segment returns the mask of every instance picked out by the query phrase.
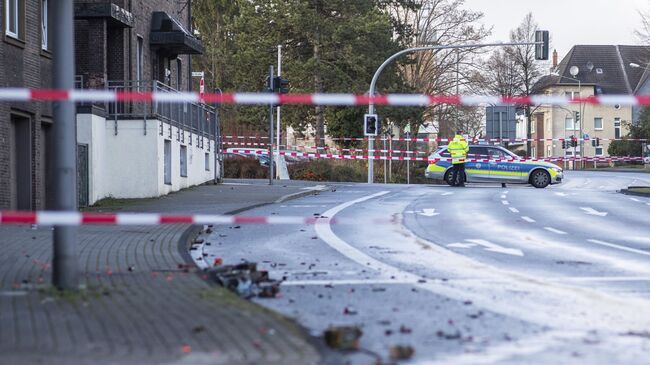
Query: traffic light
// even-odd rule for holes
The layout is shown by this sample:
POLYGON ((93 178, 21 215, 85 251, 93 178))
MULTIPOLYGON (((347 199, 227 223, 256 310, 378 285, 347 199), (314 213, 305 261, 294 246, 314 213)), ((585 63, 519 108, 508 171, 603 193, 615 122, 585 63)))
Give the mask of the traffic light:
POLYGON ((535 32, 535 42, 539 44, 535 44, 535 60, 549 60, 549 31, 543 31, 539 30, 535 32))
POLYGON ((273 88, 273 92, 279 93, 281 94, 285 94, 289 92, 289 81, 286 79, 284 79, 279 76, 278 76, 274 78, 273 88))
POLYGON ((380 130, 379 125, 378 116, 375 114, 365 114, 364 117, 364 135, 367 136, 377 136, 378 134, 379 128, 380 130))
POLYGON ((266 88, 268 92, 274 92, 275 88, 275 77, 272 81, 268 75, 266 78, 266 88))
POLYGON ((571 147, 577 147, 577 138, 576 138, 573 136, 571 136, 571 142, 570 140, 571 147))
POLYGON ((562 140, 562 149, 567 149, 567 142, 566 140, 562 140))
POLYGON ((581 115, 580 116, 580 111, 576 111, 575 114, 575 121, 577 126, 580 121, 581 115))

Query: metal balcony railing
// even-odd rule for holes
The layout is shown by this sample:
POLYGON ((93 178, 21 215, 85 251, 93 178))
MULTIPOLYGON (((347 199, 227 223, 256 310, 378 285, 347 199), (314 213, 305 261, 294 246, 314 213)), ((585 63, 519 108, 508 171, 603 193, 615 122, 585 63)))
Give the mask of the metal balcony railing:
MULTIPOLYGON (((177 138, 185 137, 185 132, 195 135, 197 144, 202 144, 203 140, 198 137, 205 137, 213 140, 218 130, 217 114, 215 108, 205 104, 185 102, 181 103, 161 102, 149 102, 117 101, 108 103, 105 107, 109 119, 115 120, 117 125, 117 120, 145 120, 156 119, 161 122, 160 133, 163 133, 163 122, 178 128, 177 138)), ((180 92, 159 81, 120 81, 107 81, 107 89, 112 91, 135 92, 178 93, 180 92)), ((171 127, 169 131, 171 139, 171 127)))

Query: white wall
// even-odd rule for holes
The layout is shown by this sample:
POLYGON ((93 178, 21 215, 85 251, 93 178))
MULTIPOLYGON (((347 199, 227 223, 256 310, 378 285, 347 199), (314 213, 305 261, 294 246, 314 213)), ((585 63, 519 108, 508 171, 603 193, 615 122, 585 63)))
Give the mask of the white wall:
POLYGON ((155 197, 213 180, 215 175, 214 158, 214 142, 204 138, 202 148, 198 145, 196 134, 191 135, 192 140, 190 145, 190 134, 185 130, 183 139, 175 126, 171 128, 171 139, 169 133, 169 124, 163 123, 163 135, 160 134, 160 120, 147 120, 145 134, 145 122, 141 120, 118 120, 117 134, 115 134, 115 122, 92 114, 77 114, 77 143, 89 144, 89 170, 90 204, 107 197, 122 198, 136 198, 155 197), (171 140, 172 152, 172 185, 164 184, 164 139, 171 140), (180 145, 187 146, 187 177, 180 177, 180 145), (209 171, 205 171, 205 156, 207 152, 209 160, 209 171))

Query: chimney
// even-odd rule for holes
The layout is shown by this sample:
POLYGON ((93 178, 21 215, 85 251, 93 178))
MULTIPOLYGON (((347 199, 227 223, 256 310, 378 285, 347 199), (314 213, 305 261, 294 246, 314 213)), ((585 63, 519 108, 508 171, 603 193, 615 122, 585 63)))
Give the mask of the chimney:
POLYGON ((556 49, 554 49, 552 57, 553 57, 552 64, 553 68, 556 68, 558 64, 558 54, 556 49))

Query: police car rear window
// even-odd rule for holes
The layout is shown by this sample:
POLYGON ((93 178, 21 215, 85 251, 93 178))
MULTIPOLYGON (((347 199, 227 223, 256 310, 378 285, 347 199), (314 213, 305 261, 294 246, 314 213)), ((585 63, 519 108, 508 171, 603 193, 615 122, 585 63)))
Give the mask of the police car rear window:
POLYGON ((441 157, 451 157, 451 155, 447 149, 445 148, 442 149, 438 151, 440 152, 438 152, 441 157))

